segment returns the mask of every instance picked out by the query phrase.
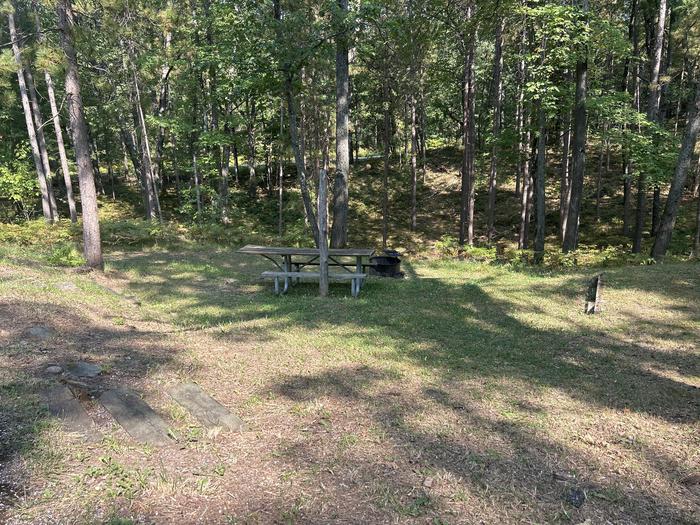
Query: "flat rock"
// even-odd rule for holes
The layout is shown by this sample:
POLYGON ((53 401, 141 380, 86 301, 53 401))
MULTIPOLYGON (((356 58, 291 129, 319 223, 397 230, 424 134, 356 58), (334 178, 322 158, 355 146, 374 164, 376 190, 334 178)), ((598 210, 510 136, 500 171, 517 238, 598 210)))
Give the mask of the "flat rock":
POLYGON ((52 329, 46 326, 42 325, 36 325, 31 327, 30 327, 27 333, 32 338, 40 340, 45 340, 51 337, 55 333, 52 329))
POLYGON ((61 367, 57 365, 51 365, 47 367, 45 371, 50 374, 59 374, 63 371, 62 367, 61 367))
POLYGON ((193 383, 178 384, 168 390, 169 395, 178 403, 190 412, 201 424, 207 428, 222 428, 237 431, 241 431, 245 430, 245 425, 241 419, 231 413, 222 405, 205 392, 200 386, 193 383))
POLYGON ((165 422, 134 392, 123 389, 113 389, 105 392, 100 396, 100 401, 105 408, 134 440, 142 444, 147 444, 155 446, 166 446, 174 442, 169 435, 169 429, 165 422))
POLYGON ((86 441, 93 442, 99 442, 102 437, 78 399, 76 399, 70 389, 64 385, 56 385, 48 390, 45 394, 49 411, 51 415, 60 419, 64 427, 69 431, 82 434, 86 441))
POLYGON ((57 288, 62 291, 78 291, 79 289, 77 285, 75 283, 71 282, 62 282, 57 284, 57 288))
POLYGON ((101 366, 82 361, 78 361, 67 366, 67 371, 73 375, 77 377, 81 377, 92 378, 96 377, 102 373, 102 368, 101 366))

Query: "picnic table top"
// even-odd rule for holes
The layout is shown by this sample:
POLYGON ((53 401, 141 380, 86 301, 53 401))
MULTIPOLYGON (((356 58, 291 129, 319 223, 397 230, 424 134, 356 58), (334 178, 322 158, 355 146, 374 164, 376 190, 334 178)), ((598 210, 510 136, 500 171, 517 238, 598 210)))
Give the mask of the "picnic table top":
MULTIPOLYGON (((289 255, 316 256, 320 254, 320 250, 317 248, 278 247, 263 246, 255 245, 246 245, 238 250, 238 253, 262 255, 277 255, 282 256, 289 255)), ((374 253, 374 249, 362 248, 352 248, 344 249, 330 248, 328 252, 330 256, 346 256, 359 257, 370 256, 374 253)))

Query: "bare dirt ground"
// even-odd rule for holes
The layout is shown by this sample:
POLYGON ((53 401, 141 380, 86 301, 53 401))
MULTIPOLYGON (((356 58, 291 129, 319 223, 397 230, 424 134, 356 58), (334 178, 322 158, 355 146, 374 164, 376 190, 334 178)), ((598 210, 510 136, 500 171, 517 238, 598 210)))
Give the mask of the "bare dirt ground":
POLYGON ((190 252, 167 257, 146 253, 117 256, 105 277, 10 263, 0 265, 0 519, 10 523, 578 523, 700 523, 700 407, 698 265, 674 266, 644 278, 631 279, 625 268, 613 275, 603 319, 586 318, 568 294, 570 277, 546 279, 474 269, 469 277, 452 267, 416 267, 417 279, 377 286, 355 302, 338 295, 321 305, 311 289, 279 299, 253 280, 258 268, 231 256, 212 262, 190 252), (94 383, 99 387, 128 387, 138 392, 172 428, 173 446, 158 449, 136 444, 93 399, 84 403, 104 439, 88 445, 47 416, 41 394, 55 379, 46 373, 47 366, 81 359, 102 365, 106 370, 94 383), (165 393, 168 385, 193 380, 246 422, 248 432, 208 434, 165 393), (547 305, 538 294, 547 287, 547 305), (496 302, 496 291, 508 299, 496 302))

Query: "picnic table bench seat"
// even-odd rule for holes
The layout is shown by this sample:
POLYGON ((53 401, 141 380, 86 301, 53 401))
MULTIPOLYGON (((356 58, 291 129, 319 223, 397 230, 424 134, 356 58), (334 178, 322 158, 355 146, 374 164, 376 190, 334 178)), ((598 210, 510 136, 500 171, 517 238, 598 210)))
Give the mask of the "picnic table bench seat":
MULTIPOLYGON (((286 285, 284 290, 280 290, 280 280, 283 279, 320 279, 320 272, 302 271, 266 271, 261 274, 261 278, 266 279, 274 279, 275 293, 280 294, 286 292, 286 285)), ((357 297, 361 288, 363 280, 367 277, 367 273, 329 272, 328 276, 329 280, 344 281, 351 281, 351 292, 353 297, 357 297)))

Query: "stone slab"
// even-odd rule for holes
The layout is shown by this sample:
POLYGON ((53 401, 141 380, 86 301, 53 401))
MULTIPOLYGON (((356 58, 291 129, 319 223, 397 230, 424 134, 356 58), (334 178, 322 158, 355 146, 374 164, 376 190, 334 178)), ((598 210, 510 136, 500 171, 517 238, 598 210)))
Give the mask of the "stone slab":
POLYGON ((178 403, 190 412, 201 424, 207 428, 214 428, 227 429, 235 431, 241 431, 245 430, 245 425, 241 419, 231 413, 222 405, 205 392, 200 386, 193 383, 178 384, 168 390, 169 395, 178 403))
POLYGON ((67 371, 73 375, 77 377, 93 378, 96 377, 102 373, 102 368, 101 366, 82 361, 78 361, 67 366, 67 371))
POLYGON ((99 442, 102 437, 78 399, 76 399, 70 389, 65 385, 57 385, 47 390, 46 395, 48 408, 51 415, 60 419, 64 427, 69 431, 79 433, 89 442, 99 442))
POLYGON ((167 446, 174 442, 169 435, 169 429, 166 423, 154 412, 152 408, 135 393, 125 389, 113 389, 105 392, 100 396, 100 401, 105 408, 134 440, 142 444, 147 444, 155 446, 167 446))

